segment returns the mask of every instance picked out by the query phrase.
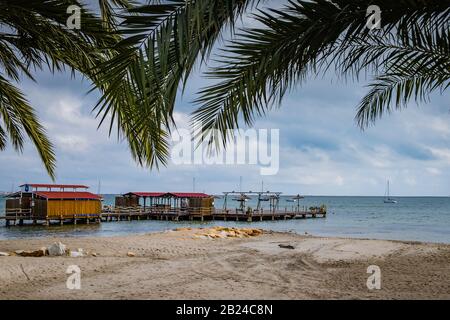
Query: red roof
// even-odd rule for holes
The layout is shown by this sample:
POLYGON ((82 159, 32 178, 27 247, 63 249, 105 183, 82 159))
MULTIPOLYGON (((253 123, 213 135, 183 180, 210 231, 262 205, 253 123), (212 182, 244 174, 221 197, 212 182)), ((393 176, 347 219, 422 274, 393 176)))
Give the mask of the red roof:
POLYGON ((37 191, 39 192, 35 192, 35 195, 48 199, 80 199, 97 200, 101 199, 101 197, 95 194, 88 192, 67 192, 47 191, 37 191))
POLYGON ((24 184, 19 186, 19 187, 23 187, 27 185, 32 187, 41 188, 61 188, 59 189, 66 188, 71 188, 71 189, 75 188, 75 189, 79 188, 88 189, 89 187, 84 185, 80 185, 64 184, 24 184))
POLYGON ((164 195, 166 193, 160 192, 130 192, 123 195, 134 195, 140 197, 160 197, 164 195))
POLYGON ((204 193, 183 193, 175 192, 177 193, 169 192, 130 192, 123 195, 134 195, 140 197, 165 197, 186 198, 205 198, 210 197, 210 196, 204 193))
POLYGON ((175 193, 171 192, 164 195, 167 196, 171 196, 179 198, 205 198, 210 197, 210 195, 203 193, 193 193, 177 192, 175 193))

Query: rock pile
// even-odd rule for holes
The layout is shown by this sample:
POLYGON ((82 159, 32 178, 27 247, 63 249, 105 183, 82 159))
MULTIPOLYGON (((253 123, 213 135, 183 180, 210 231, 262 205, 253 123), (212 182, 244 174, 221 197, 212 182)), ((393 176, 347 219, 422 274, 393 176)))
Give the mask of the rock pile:
POLYGON ((214 228, 202 229, 198 232, 194 234, 194 238, 205 239, 216 239, 237 238, 245 238, 262 235, 263 231, 262 229, 247 228, 221 227, 212 227, 214 228))

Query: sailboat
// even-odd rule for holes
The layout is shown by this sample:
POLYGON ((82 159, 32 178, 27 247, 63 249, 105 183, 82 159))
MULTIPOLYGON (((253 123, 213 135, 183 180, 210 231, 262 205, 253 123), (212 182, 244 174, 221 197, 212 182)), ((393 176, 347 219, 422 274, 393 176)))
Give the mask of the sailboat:
POLYGON ((291 198, 292 199, 288 199, 285 201, 290 202, 297 202, 302 199, 304 199, 304 196, 302 196, 298 194, 297 195, 291 198))
POLYGON ((389 179, 387 182, 387 189, 386 194, 384 199, 384 203, 389 203, 393 204, 397 203, 397 200, 394 199, 390 197, 390 188, 389 179))

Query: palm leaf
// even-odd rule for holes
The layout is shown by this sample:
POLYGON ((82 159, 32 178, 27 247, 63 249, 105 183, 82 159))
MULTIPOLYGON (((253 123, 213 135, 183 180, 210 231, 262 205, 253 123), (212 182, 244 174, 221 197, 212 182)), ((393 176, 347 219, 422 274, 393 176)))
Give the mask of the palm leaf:
POLYGON ((258 13, 255 18, 265 26, 261 28, 248 29, 241 33, 239 38, 231 41, 220 57, 220 65, 211 69, 206 75, 219 82, 201 90, 195 102, 201 106, 193 113, 193 123, 201 126, 194 129, 204 139, 214 146, 225 145, 229 137, 225 133, 227 129, 238 127, 241 121, 250 126, 255 118, 263 115, 274 106, 279 106, 285 93, 309 77, 328 71, 333 65, 338 76, 349 76, 357 79, 361 72, 377 72, 380 76, 384 73, 399 73, 401 69, 394 70, 392 66, 401 64, 404 69, 422 68, 430 61, 430 57, 441 57, 432 65, 436 68, 449 65, 442 63, 450 59, 446 49, 449 45, 448 21, 450 1, 378 1, 370 2, 355 0, 318 0, 310 1, 296 0, 281 9, 258 13), (382 18, 383 29, 374 32, 366 28, 366 8, 372 4, 377 4, 383 9, 382 18), (431 48, 429 35, 434 33, 436 42, 431 48), (423 52, 424 48, 433 52, 423 52))
POLYGON ((108 115, 113 115, 110 122, 110 130, 115 126, 121 127, 119 134, 128 140, 134 157, 141 163, 152 166, 159 161, 163 163, 167 161, 169 144, 165 139, 175 124, 173 120, 174 106, 179 87, 184 87, 194 67, 207 59, 216 40, 220 38, 225 27, 228 26, 232 29, 236 18, 241 15, 251 5, 259 1, 253 0, 197 0, 193 1, 169 1, 132 8, 118 18, 122 20, 118 32, 126 37, 116 48, 120 53, 100 66, 99 83, 105 86, 104 94, 95 108, 102 124, 108 115), (134 139, 136 135, 141 139, 134 139))
POLYGON ((73 73, 77 71, 95 80, 96 66, 108 56, 104 53, 118 41, 117 35, 106 32, 102 24, 102 20, 88 10, 84 4, 75 0, 0 0, 0 5, 7 10, 0 10, 0 22, 3 27, 0 37, 0 70, 1 118, 3 126, 0 131, 0 145, 3 150, 8 139, 17 151, 22 151, 25 135, 33 142, 50 176, 55 178, 55 158, 53 148, 35 114, 34 108, 30 105, 22 93, 11 82, 20 82, 23 76, 33 79, 32 73, 36 69, 48 68, 54 72, 63 70, 67 68, 73 73), (71 30, 66 27, 68 15, 66 11, 69 5, 76 5, 80 7, 82 12, 82 28, 78 30, 71 30))
POLYGON ((24 141, 24 134, 28 135, 36 147, 43 163, 51 178, 55 179, 55 167, 56 161, 53 146, 47 137, 44 129, 38 120, 32 106, 28 104, 22 93, 8 82, 5 78, 0 77, 0 118, 1 122, 0 127, 0 150, 4 150, 8 136, 13 146, 17 151, 22 152, 24 141))

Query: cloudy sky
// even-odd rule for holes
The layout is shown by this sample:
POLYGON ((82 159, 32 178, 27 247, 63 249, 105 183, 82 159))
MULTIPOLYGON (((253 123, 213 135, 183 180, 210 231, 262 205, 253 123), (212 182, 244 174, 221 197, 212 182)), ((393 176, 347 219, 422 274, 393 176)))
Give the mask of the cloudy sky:
MULTIPOLYGON (((411 104, 408 109, 386 116, 369 129, 363 132, 354 123, 355 108, 366 90, 364 81, 344 83, 329 76, 318 79, 311 79, 304 85, 287 94, 280 109, 275 110, 256 122, 256 128, 272 128, 280 130, 280 169, 276 175, 261 177, 259 165, 179 165, 171 163, 158 171, 140 168, 133 162, 125 142, 117 141, 116 136, 108 137, 106 127, 97 130, 98 122, 90 112, 98 97, 95 93, 87 95, 89 83, 78 78, 72 80, 69 74, 51 74, 45 71, 38 73, 37 82, 23 81, 20 86, 36 109, 56 148, 57 160, 57 183, 81 183, 90 185, 95 193, 100 180, 102 193, 119 193, 129 191, 193 191, 192 178, 196 177, 196 191, 215 193, 239 189, 239 176, 243 177, 242 189, 253 190, 260 189, 262 179, 266 189, 281 191, 288 194, 299 193, 310 195, 383 195, 387 178, 391 181, 392 195, 450 195, 450 114, 449 95, 434 95, 430 103, 419 106, 411 104)), ((29 182, 51 182, 44 169, 33 146, 28 142, 22 155, 9 148, 0 154, 0 190, 8 191, 22 183, 29 182)), ((190 114, 196 107, 191 103, 196 91, 208 83, 198 71, 192 78, 184 95, 178 99, 176 110, 180 128, 185 127, 190 114)))

